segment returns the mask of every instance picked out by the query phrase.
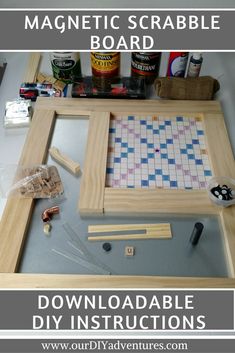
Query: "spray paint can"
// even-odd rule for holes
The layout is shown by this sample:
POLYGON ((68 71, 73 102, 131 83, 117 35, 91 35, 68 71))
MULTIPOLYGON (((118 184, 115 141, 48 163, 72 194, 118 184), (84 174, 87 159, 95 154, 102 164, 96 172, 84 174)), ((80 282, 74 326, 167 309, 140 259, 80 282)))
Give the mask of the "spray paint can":
POLYGON ((120 72, 120 52, 91 52, 91 61, 92 75, 96 77, 111 78, 119 76, 120 72))
POLYGON ((53 74, 54 77, 59 80, 63 81, 67 83, 71 83, 74 81, 74 77, 78 77, 81 76, 81 69, 80 54, 77 52, 53 52, 50 56, 53 74))
POLYGON ((169 56, 168 66, 166 75, 169 77, 184 77, 187 65, 188 59, 188 52, 171 52, 169 56))
POLYGON ((147 83, 151 83, 158 77, 160 66, 161 57, 161 53, 157 52, 134 52, 132 53, 131 62, 131 76, 134 77, 141 77, 145 78, 146 82, 147 83))
POLYGON ((198 77, 200 73, 201 67, 203 61, 202 54, 200 53, 193 53, 193 55, 191 56, 188 68, 187 77, 198 77))

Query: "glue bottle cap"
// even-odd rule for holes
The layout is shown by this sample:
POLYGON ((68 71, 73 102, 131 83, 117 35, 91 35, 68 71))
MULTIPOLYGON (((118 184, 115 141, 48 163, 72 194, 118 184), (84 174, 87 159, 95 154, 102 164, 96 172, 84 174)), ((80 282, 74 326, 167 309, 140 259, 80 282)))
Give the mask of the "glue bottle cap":
POLYGON ((196 52, 194 53, 193 54, 193 59, 197 60, 201 60, 202 56, 202 53, 196 52))

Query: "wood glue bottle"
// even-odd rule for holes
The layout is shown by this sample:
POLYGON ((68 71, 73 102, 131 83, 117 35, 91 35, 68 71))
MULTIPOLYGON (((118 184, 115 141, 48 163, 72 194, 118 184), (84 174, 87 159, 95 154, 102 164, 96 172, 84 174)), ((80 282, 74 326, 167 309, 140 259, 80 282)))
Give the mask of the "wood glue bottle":
POLYGON ((193 53, 193 55, 191 56, 188 68, 187 77, 198 77, 200 73, 201 67, 203 61, 202 54, 200 53, 193 53))

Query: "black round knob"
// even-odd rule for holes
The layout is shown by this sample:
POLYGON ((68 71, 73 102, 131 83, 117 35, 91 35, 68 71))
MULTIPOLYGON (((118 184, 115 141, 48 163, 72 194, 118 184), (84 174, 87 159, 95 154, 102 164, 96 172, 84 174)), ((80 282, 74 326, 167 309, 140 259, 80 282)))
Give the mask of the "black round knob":
POLYGON ((110 251, 112 247, 110 243, 104 243, 103 246, 102 246, 105 251, 108 252, 110 251))

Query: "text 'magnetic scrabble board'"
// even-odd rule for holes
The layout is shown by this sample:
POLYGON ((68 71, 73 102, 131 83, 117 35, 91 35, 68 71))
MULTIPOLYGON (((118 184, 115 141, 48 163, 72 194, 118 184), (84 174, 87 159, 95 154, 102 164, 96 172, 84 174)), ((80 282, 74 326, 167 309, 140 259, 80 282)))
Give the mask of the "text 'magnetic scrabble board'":
POLYGON ((116 188, 155 188, 178 189, 205 189, 208 181, 212 175, 208 154, 206 148, 204 131, 201 117, 188 117, 178 116, 171 118, 156 116, 118 116, 110 118, 109 139, 106 176, 106 186, 116 188))

